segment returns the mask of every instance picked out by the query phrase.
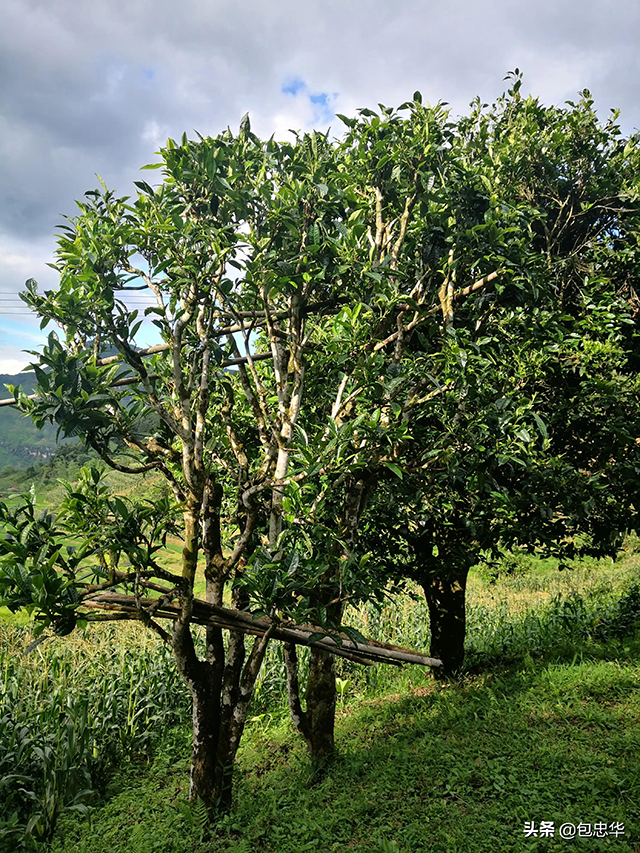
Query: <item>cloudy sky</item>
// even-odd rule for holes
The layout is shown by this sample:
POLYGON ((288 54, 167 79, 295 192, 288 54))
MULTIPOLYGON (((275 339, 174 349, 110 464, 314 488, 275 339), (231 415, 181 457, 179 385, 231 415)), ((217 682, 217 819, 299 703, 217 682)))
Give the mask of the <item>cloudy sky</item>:
POLYGON ((525 72, 524 89, 556 105, 589 87, 604 118, 611 107, 620 107, 622 128, 627 134, 640 126, 640 4, 632 0, 410 0, 182 0, 3 0, 0 21, 0 373, 18 372, 29 360, 21 350, 37 348, 44 336, 17 297, 27 278, 35 277, 43 288, 55 288, 55 273, 46 266, 55 248, 54 230, 62 214, 74 214, 74 200, 96 185, 95 172, 122 195, 130 191, 140 165, 154 161, 154 152, 170 136, 218 133, 228 125, 234 129, 247 110, 257 134, 285 138, 289 128, 342 131, 334 112, 352 114, 358 107, 401 104, 418 88, 426 101, 449 101, 455 114, 461 114, 475 94, 490 102, 503 90, 505 73, 517 66, 525 72))

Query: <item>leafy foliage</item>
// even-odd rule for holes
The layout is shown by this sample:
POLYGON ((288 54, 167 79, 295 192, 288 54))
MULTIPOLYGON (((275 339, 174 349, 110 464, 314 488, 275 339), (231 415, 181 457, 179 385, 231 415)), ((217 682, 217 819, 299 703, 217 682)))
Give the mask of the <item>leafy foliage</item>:
MULTIPOLYGON (((521 93, 520 75, 513 74, 508 92, 490 108, 475 101, 469 115, 454 122, 443 105, 425 106, 419 93, 398 108, 361 109, 340 141, 315 132, 286 143, 258 139, 245 116, 236 134, 168 142, 160 153, 161 183, 137 182, 133 197, 118 197, 105 186, 89 192, 62 230, 57 253, 60 288, 41 295, 31 279, 23 296, 45 325, 55 320, 65 337, 53 334, 34 367, 39 391, 34 401, 15 389, 16 399, 38 424, 55 423, 62 435, 76 436, 108 466, 125 474, 158 474, 167 488, 153 506, 122 500, 103 491, 99 473, 70 488, 58 517, 37 518, 27 504, 2 510, 7 527, 2 594, 13 607, 29 606, 62 635, 81 618, 105 618, 94 609, 120 607, 118 618, 134 614, 171 646, 194 703, 193 797, 229 809, 233 761, 270 636, 257 638, 249 653, 236 632, 224 644, 220 627, 209 623, 204 658, 196 651, 194 587, 201 557, 209 605, 221 607, 226 591, 237 608, 310 622, 326 632, 340 625, 346 603, 382 598, 387 584, 411 575, 431 591, 432 637, 438 613, 453 613, 446 596, 463 595, 467 569, 478 560, 517 546, 565 555, 615 553, 623 532, 638 525, 635 485, 640 468, 637 337, 638 146, 636 138, 622 139, 615 116, 602 125, 587 91, 576 104, 548 108, 521 93), (185 541, 180 575, 163 571, 155 558, 175 514, 181 513, 185 541), (134 342, 142 323, 154 323, 163 343, 142 353, 134 342), (150 301, 142 316, 126 302, 129 291, 143 291, 150 301), (175 602, 169 631, 156 617, 159 602, 175 602), (64 536, 83 538, 78 552, 65 551, 64 536)), ((335 678, 331 663, 312 650, 306 711, 291 697, 308 744, 331 751, 335 678)), ((295 659, 288 657, 291 694, 296 693, 295 659)))
POLYGON ((393 565, 400 576, 408 571, 428 589, 464 576, 481 557, 494 560, 504 548, 525 547, 571 559, 577 554, 615 555, 625 532, 638 526, 635 485, 639 464, 637 265, 634 261, 638 236, 638 147, 636 137, 622 138, 614 113, 604 125, 599 120, 588 92, 563 107, 547 107, 520 92, 521 77, 515 73, 510 90, 491 107, 474 102, 470 115, 460 120, 450 143, 460 182, 451 181, 449 192, 459 192, 458 219, 447 224, 441 258, 449 251, 450 278, 468 262, 469 251, 501 251, 506 274, 497 279, 492 293, 483 289, 451 310, 442 328, 427 327, 412 339, 411 356, 393 372, 432 389, 412 418, 409 440, 402 445, 402 481, 382 480, 363 531, 363 546, 374 550, 385 574, 393 565))
POLYGON ((1 691, 0 696, 0 784, 3 794, 0 810, 0 850, 32 849, 33 842, 51 840, 60 815, 71 812, 84 815, 114 764, 125 757, 147 754, 158 742, 162 728, 187 719, 189 701, 168 655, 131 635, 128 645, 101 631, 102 643, 92 645, 88 637, 76 639, 70 647, 43 646, 26 658, 21 654, 26 632, 0 624, 1 691))

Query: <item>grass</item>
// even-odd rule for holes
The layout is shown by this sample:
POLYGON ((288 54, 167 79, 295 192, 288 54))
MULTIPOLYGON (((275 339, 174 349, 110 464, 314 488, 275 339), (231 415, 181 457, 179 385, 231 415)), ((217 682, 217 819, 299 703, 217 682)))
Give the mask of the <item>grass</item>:
MULTIPOLYGON (((640 851, 640 638, 637 634, 640 604, 633 591, 640 576, 639 559, 631 552, 617 563, 583 564, 560 574, 551 564, 534 560, 493 584, 477 571, 470 580, 469 671, 459 682, 440 685, 419 668, 360 668, 342 661, 339 670, 341 694, 336 733, 339 756, 318 779, 298 735, 291 728, 283 702, 284 683, 276 644, 272 645, 237 761, 235 810, 208 830, 200 806, 187 804, 190 725, 167 721, 154 723, 163 738, 154 740, 141 727, 145 750, 128 749, 91 797, 90 823, 68 809, 60 818, 50 853, 269 853, 350 851, 391 853, 577 850, 640 851), (596 839, 524 838, 525 821, 553 821, 557 835, 561 824, 624 823, 625 836, 596 839)), ((427 639, 424 606, 405 598, 380 614, 367 607, 351 617, 368 633, 423 648, 427 639)), ((140 641, 142 658, 153 654, 151 639, 132 633, 124 642, 129 649, 140 641)), ((80 636, 70 643, 89 642, 80 636)), ((70 657, 84 654, 81 646, 70 657)))
MULTIPOLYGON (((63 441, 57 446, 55 454, 45 462, 40 462, 25 468, 13 468, 9 466, 0 469, 0 499, 4 500, 14 498, 34 487, 37 497, 37 506, 50 509, 59 505, 65 494, 64 489, 59 482, 60 479, 72 482, 76 479, 82 466, 93 465, 105 467, 94 452, 85 448, 72 438, 63 441)), ((152 494, 154 487, 159 486, 163 483, 162 475, 129 475, 111 469, 107 480, 115 493, 136 498, 143 498, 152 494)), ((30 424, 28 419, 24 422, 30 424)))
MULTIPOLYGON (((237 764, 235 810, 210 829, 199 806, 187 802, 190 732, 187 693, 155 640, 133 625, 105 626, 44 645, 26 659, 19 657, 27 642, 24 618, 0 615, 0 852, 13 853, 18 849, 73 853, 268 853, 350 851, 391 853, 577 850, 640 851, 640 656, 640 567, 637 542, 632 542, 620 561, 582 561, 560 572, 556 562, 525 555, 507 555, 498 574, 481 567, 471 572, 468 588, 468 670, 459 683, 436 684, 419 668, 362 667, 339 660, 338 756, 319 779, 287 717, 280 644, 270 645, 237 764), (564 823, 623 822, 626 835, 599 839, 524 838, 525 821, 564 823), (47 837, 55 826, 52 844, 35 844, 33 836, 47 837), (23 838, 28 820, 36 820, 30 841, 23 838), (90 823, 81 816, 89 807, 90 823)), ((368 636, 419 649, 428 648, 428 617, 425 603, 408 596, 389 603, 381 612, 370 606, 351 611, 345 618, 368 636)), ((25 489, 35 479, 40 505, 53 505, 63 492, 56 478, 73 479, 73 469, 88 460, 78 447, 69 448, 37 470, 0 472, 0 499, 18 479, 25 489)), ((143 497, 149 481, 110 474, 117 492, 143 497)), ((172 538, 162 558, 165 568, 177 569, 183 543, 172 538)), ((204 580, 199 578, 195 594, 204 593, 204 580)))
POLYGON ((625 659, 544 665, 467 678, 461 685, 414 684, 421 674, 407 674, 391 695, 358 698, 338 720, 339 758, 320 781, 315 781, 299 739, 282 722, 269 728, 250 726, 239 763, 237 808, 204 839, 195 814, 186 807, 187 763, 164 749, 150 766, 129 765, 117 776, 105 806, 94 811, 92 829, 68 818, 52 851, 166 853, 215 851, 219 853, 278 853, 395 850, 407 853, 422 851, 528 851, 588 849, 638 850, 640 773, 637 757, 640 744, 640 671, 634 661, 640 651, 640 642, 634 640, 625 659), (623 822, 626 837, 604 839, 587 848, 580 842, 525 840, 523 830, 526 820, 581 823, 623 822))

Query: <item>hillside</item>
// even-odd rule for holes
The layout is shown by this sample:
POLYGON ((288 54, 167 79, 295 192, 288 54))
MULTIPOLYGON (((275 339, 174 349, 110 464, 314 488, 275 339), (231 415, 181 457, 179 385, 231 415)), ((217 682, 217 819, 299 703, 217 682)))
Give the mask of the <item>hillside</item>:
MULTIPOLYGON (((94 775, 76 802, 86 802, 91 823, 67 799, 50 848, 51 853, 236 853, 486 853, 614 850, 618 853, 637 853, 639 828, 640 626, 639 557, 632 539, 618 561, 585 561, 559 573, 555 562, 528 558, 515 574, 488 581, 479 570, 472 572, 469 588, 468 666, 458 681, 435 682, 420 668, 362 667, 339 660, 338 756, 322 768, 314 767, 290 722, 278 643, 269 649, 235 769, 236 806, 207 830, 201 806, 187 803, 191 736, 188 694, 178 679, 169 652, 138 625, 102 625, 42 644, 37 657, 20 655, 29 638, 24 627, 0 622, 0 655, 11 689, 12 715, 5 714, 5 743, 15 728, 24 740, 50 735, 60 754, 59 780, 72 778, 82 760, 94 775), (553 827, 553 838, 537 837, 543 821, 553 827), (68 729, 59 727, 64 712, 68 729)), ((429 647, 425 603, 402 596, 381 609, 365 607, 350 616, 368 634, 419 648, 429 647)), ((22 768, 8 749, 4 770, 8 791, 22 768)), ((9 853, 14 853, 20 830, 16 827, 9 853)), ((39 796, 41 775, 32 784, 39 796)))
MULTIPOLYGON (((42 430, 38 430, 27 417, 14 408, 9 406, 0 408, 0 470, 9 467, 19 470, 28 468, 46 461, 52 457, 58 445, 56 438, 56 427, 46 425, 42 430)), ((35 380, 34 374, 25 372, 15 375, 0 374, 0 398, 7 398, 11 396, 5 386, 10 385, 21 385, 25 393, 32 393, 35 380)))

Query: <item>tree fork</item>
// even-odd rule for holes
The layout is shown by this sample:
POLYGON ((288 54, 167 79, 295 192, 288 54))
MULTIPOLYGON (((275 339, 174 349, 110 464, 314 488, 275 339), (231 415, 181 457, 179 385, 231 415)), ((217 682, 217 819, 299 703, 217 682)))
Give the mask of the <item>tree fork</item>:
POLYGON ((300 695, 296 646, 290 642, 284 645, 284 655, 287 680, 289 711, 294 725, 304 739, 314 764, 321 765, 335 750, 334 730, 336 701, 334 656, 328 652, 313 648, 311 650, 306 696, 306 710, 303 710, 300 695))

